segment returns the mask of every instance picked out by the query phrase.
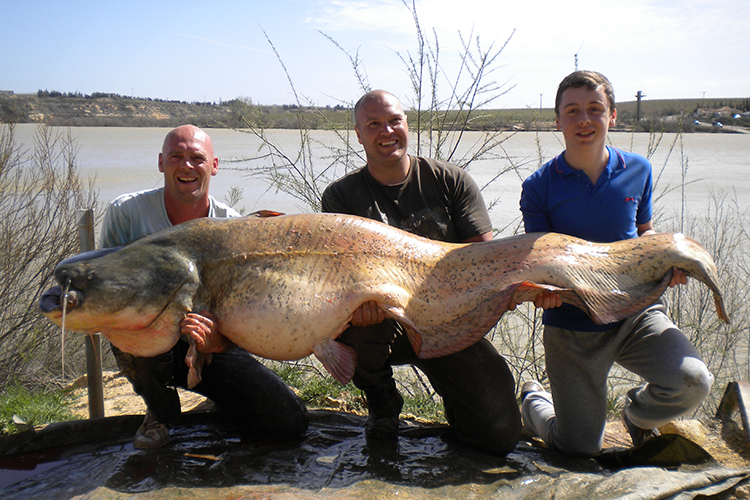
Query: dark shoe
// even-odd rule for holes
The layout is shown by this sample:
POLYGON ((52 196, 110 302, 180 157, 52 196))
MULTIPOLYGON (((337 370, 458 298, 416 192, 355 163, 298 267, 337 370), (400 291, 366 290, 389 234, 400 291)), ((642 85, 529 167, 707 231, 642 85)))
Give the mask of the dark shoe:
POLYGON ((652 438, 661 435, 657 428, 649 429, 644 429, 637 426, 628 419, 628 418, 624 409, 621 415, 623 423, 631 437, 633 447, 638 447, 646 441, 652 438))
POLYGON ((403 404, 403 398, 397 390, 393 390, 373 391, 365 392, 369 413, 368 419, 365 424, 365 433, 368 438, 387 440, 394 439, 398 436, 399 422, 399 417, 403 404))
POLYGON ((537 381, 531 380, 532 381, 527 381, 523 383, 521 390, 521 402, 523 402, 530 393, 535 392, 543 392, 544 390, 543 386, 537 381))
POLYGON ((142 424, 136 433, 133 443, 134 448, 139 449, 152 449, 159 448, 165 445, 169 442, 169 428, 165 425, 157 421, 153 414, 148 409, 142 424))

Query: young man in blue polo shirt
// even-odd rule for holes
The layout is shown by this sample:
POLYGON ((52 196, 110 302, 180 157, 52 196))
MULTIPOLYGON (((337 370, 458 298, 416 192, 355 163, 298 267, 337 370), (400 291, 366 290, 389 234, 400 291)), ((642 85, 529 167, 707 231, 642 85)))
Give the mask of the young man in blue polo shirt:
MULTIPOLYGON (((525 429, 542 438, 550 448, 575 456, 595 456, 601 451, 607 414, 607 379, 609 370, 615 362, 642 377, 646 383, 629 391, 622 417, 635 447, 658 432, 656 428, 696 408, 708 395, 713 377, 688 339, 666 316, 663 302, 659 301, 635 316, 614 324, 596 325, 578 308, 561 302, 558 296, 549 292, 539 296, 535 304, 544 308, 544 344, 550 392, 546 392, 537 381, 526 382, 522 388, 522 412, 525 429)), ((564 135, 566 150, 524 180, 520 204, 526 232, 558 232, 597 242, 609 242, 638 237, 655 232, 652 223, 652 167, 644 157, 606 146, 607 135, 617 116, 612 85, 602 74, 588 71, 575 71, 559 84, 555 106, 557 125, 564 135)), ((670 286, 687 283, 684 273, 676 269, 670 286)))

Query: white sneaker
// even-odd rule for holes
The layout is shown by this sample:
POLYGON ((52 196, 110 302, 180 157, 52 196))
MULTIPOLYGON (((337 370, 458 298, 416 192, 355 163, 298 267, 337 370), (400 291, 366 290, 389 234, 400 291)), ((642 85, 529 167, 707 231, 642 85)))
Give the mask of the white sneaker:
POLYGON ((157 421, 153 414, 147 409, 144 421, 136 433, 133 443, 134 448, 139 449, 153 449, 162 447, 169 442, 169 428, 165 425, 157 421))

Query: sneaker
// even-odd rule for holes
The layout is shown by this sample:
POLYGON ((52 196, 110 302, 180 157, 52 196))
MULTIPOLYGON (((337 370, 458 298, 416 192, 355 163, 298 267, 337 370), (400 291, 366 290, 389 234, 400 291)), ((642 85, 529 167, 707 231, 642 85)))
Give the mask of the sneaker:
POLYGON ((637 447, 652 438, 661 435, 657 428, 649 429, 644 429, 637 426, 628 419, 628 418, 624 409, 621 415, 623 423, 631 437, 633 447, 637 447))
POLYGON ((395 389, 389 390, 365 392, 369 413, 368 419, 365 424, 365 435, 370 438, 388 440, 397 438, 399 426, 399 417, 403 404, 403 399, 399 392, 395 389))
POLYGON ((133 443, 134 448, 139 449, 152 449, 159 448, 165 445, 169 442, 169 428, 165 425, 157 421, 154 415, 147 409, 144 421, 137 431, 133 443))
POLYGON ((527 381, 523 383, 521 390, 521 402, 523 402, 530 393, 535 392, 540 392, 545 391, 543 387, 538 381, 530 380, 532 381, 527 381))

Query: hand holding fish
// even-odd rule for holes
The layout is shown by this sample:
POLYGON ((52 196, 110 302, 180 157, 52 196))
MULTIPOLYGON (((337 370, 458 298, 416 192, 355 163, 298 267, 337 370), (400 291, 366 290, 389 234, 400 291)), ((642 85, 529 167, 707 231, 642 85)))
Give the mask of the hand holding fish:
POLYGON ((357 327, 364 327, 382 323, 385 319, 385 313, 376 301, 369 301, 362 304, 353 314, 351 325, 357 327))
POLYGON ((201 380, 202 368, 211 363, 211 353, 219 353, 230 349, 236 346, 218 331, 217 318, 206 310, 199 313, 188 313, 180 323, 180 333, 187 336, 190 344, 186 357, 185 362, 189 368, 187 385, 189 389, 194 388, 201 380))
POLYGON ((216 353, 223 352, 236 346, 218 331, 217 318, 206 310, 199 313, 188 313, 180 323, 181 334, 190 337, 195 343, 198 352, 203 353, 216 353))
POLYGON ((536 308, 548 309, 562 306, 562 299, 559 294, 551 291, 545 291, 536 296, 533 302, 536 308))
POLYGON ((687 275, 680 269, 676 267, 672 267, 673 275, 669 285, 670 288, 679 285, 687 285, 687 275))

